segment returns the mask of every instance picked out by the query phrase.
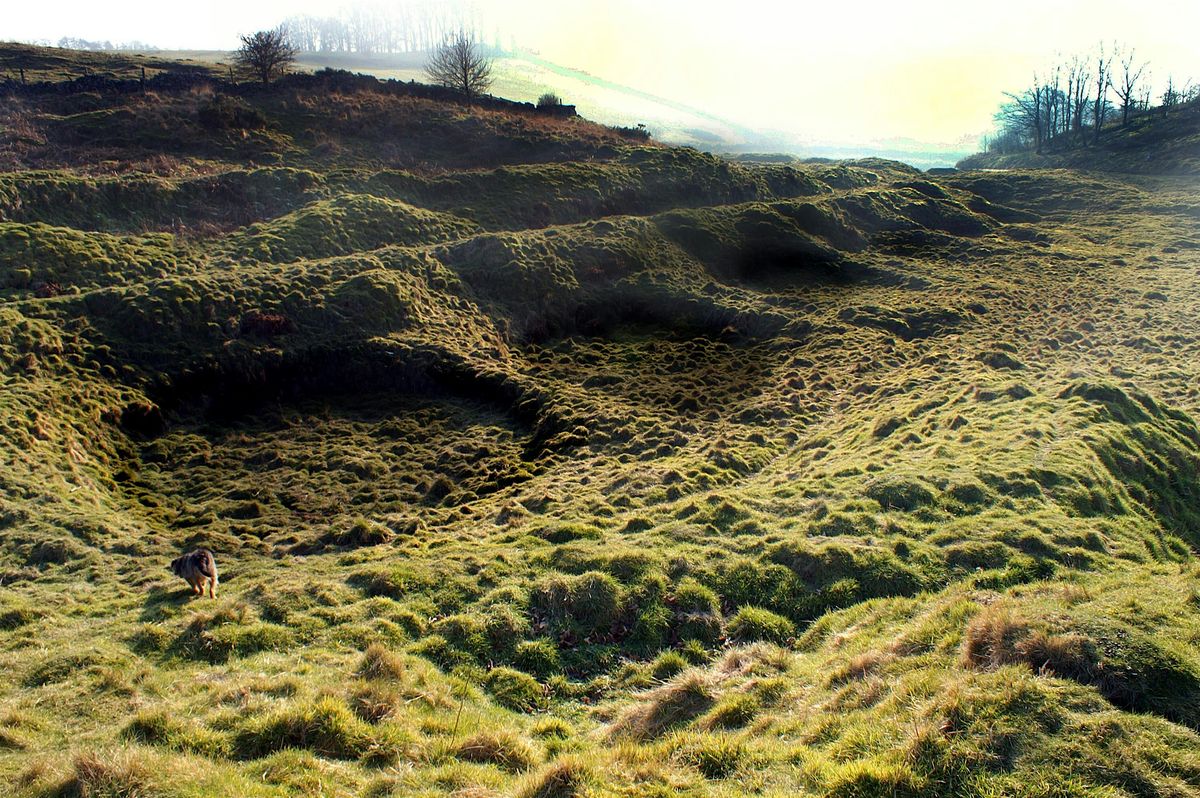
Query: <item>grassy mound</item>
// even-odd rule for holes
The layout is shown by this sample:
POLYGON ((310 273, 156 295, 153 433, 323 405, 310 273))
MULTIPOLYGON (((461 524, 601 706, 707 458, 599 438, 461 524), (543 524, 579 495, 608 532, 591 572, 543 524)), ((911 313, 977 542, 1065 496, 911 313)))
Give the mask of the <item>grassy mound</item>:
MULTIPOLYGON (((666 795, 1190 795, 1200 781, 1197 530, 1200 495, 1196 187, 1168 176, 1133 181, 1061 170, 928 176, 889 162, 753 164, 663 147, 582 121, 370 88, 336 92, 314 77, 267 90, 37 91, 8 88, 0 141, 0 622, 0 774, 18 795, 666 795), (165 565, 197 546, 217 552, 219 599, 195 598, 165 565)), ((69 54, 19 48, 30 69, 61 75, 69 54)))

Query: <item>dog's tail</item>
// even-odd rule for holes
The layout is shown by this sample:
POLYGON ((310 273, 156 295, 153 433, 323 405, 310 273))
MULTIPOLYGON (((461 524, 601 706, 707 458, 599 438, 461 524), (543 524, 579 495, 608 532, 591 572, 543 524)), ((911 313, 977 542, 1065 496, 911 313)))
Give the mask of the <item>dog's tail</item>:
POLYGON ((218 573, 214 555, 208 550, 204 550, 204 556, 198 566, 202 574, 209 578, 209 592, 210 598, 215 599, 218 582, 218 573))

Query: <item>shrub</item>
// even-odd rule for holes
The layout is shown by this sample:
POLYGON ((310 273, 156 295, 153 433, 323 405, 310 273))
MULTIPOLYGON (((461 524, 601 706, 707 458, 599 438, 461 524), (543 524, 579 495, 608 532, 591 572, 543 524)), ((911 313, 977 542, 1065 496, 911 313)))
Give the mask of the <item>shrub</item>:
POLYGON ((739 609, 727 626, 727 633, 730 640, 739 643, 758 641, 767 641, 785 645, 794 634, 794 627, 791 621, 767 610, 756 607, 748 606, 739 609))
POLYGON ((639 141, 645 141, 650 139, 650 132, 643 123, 639 123, 636 127, 614 126, 610 128, 614 132, 623 137, 639 141))
POLYGON ((508 667, 498 667, 489 671, 485 679, 485 686, 501 706, 520 712, 531 712, 544 707, 546 703, 545 689, 538 681, 526 673, 508 667))
POLYGON ((540 108, 557 107, 563 104, 562 100, 556 93, 548 92, 543 94, 538 98, 537 107, 540 108))
POLYGON ((519 772, 527 770, 537 763, 538 759, 537 753, 529 742, 514 732, 505 730, 496 732, 487 731, 479 733, 463 741, 456 750, 456 758, 471 762, 493 764, 509 772, 519 772))

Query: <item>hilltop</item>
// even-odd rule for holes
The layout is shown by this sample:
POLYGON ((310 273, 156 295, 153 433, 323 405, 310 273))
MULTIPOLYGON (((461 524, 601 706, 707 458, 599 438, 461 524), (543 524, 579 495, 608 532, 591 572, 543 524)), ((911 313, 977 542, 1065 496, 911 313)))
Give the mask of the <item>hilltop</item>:
MULTIPOLYGON (((894 161, 733 162, 576 118, 555 118, 501 102, 473 106, 332 71, 264 87, 223 87, 202 71, 119 94, 85 82, 34 91, 6 85, 0 112, 0 665, 0 776, 17 796, 400 795, 640 796, 825 795, 1190 796, 1200 782, 1200 337, 1200 196, 1191 178, 1046 170, 928 175, 894 161), (165 565, 197 545, 216 551, 222 582, 218 600, 193 599, 165 565)), ((74 79, 60 52, 32 53, 74 79)))

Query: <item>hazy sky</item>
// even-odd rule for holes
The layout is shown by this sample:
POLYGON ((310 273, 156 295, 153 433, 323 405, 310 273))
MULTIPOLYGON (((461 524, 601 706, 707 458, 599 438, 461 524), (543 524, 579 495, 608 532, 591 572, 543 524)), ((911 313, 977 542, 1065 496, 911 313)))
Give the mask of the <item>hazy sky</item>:
MULTIPOLYGON (((1168 74, 1200 80, 1200 3, 1195 0, 1002 0, 976 4, 958 0, 911 0, 823 2, 744 0, 718 3, 701 0, 476 0, 487 31, 499 29, 549 59, 716 113, 748 125, 786 130, 816 141, 860 141, 903 136, 925 141, 952 141, 987 130, 1003 91, 1023 89, 1034 70, 1045 67, 1059 53, 1091 52, 1101 40, 1132 44, 1159 81, 1168 74)), ((238 34, 272 26, 293 13, 333 13, 348 2, 219 0, 179 3, 160 0, 58 0, 10 3, 0 18, 0 39, 56 41, 63 36, 122 41, 137 39, 165 47, 221 49, 235 47, 238 34)))

